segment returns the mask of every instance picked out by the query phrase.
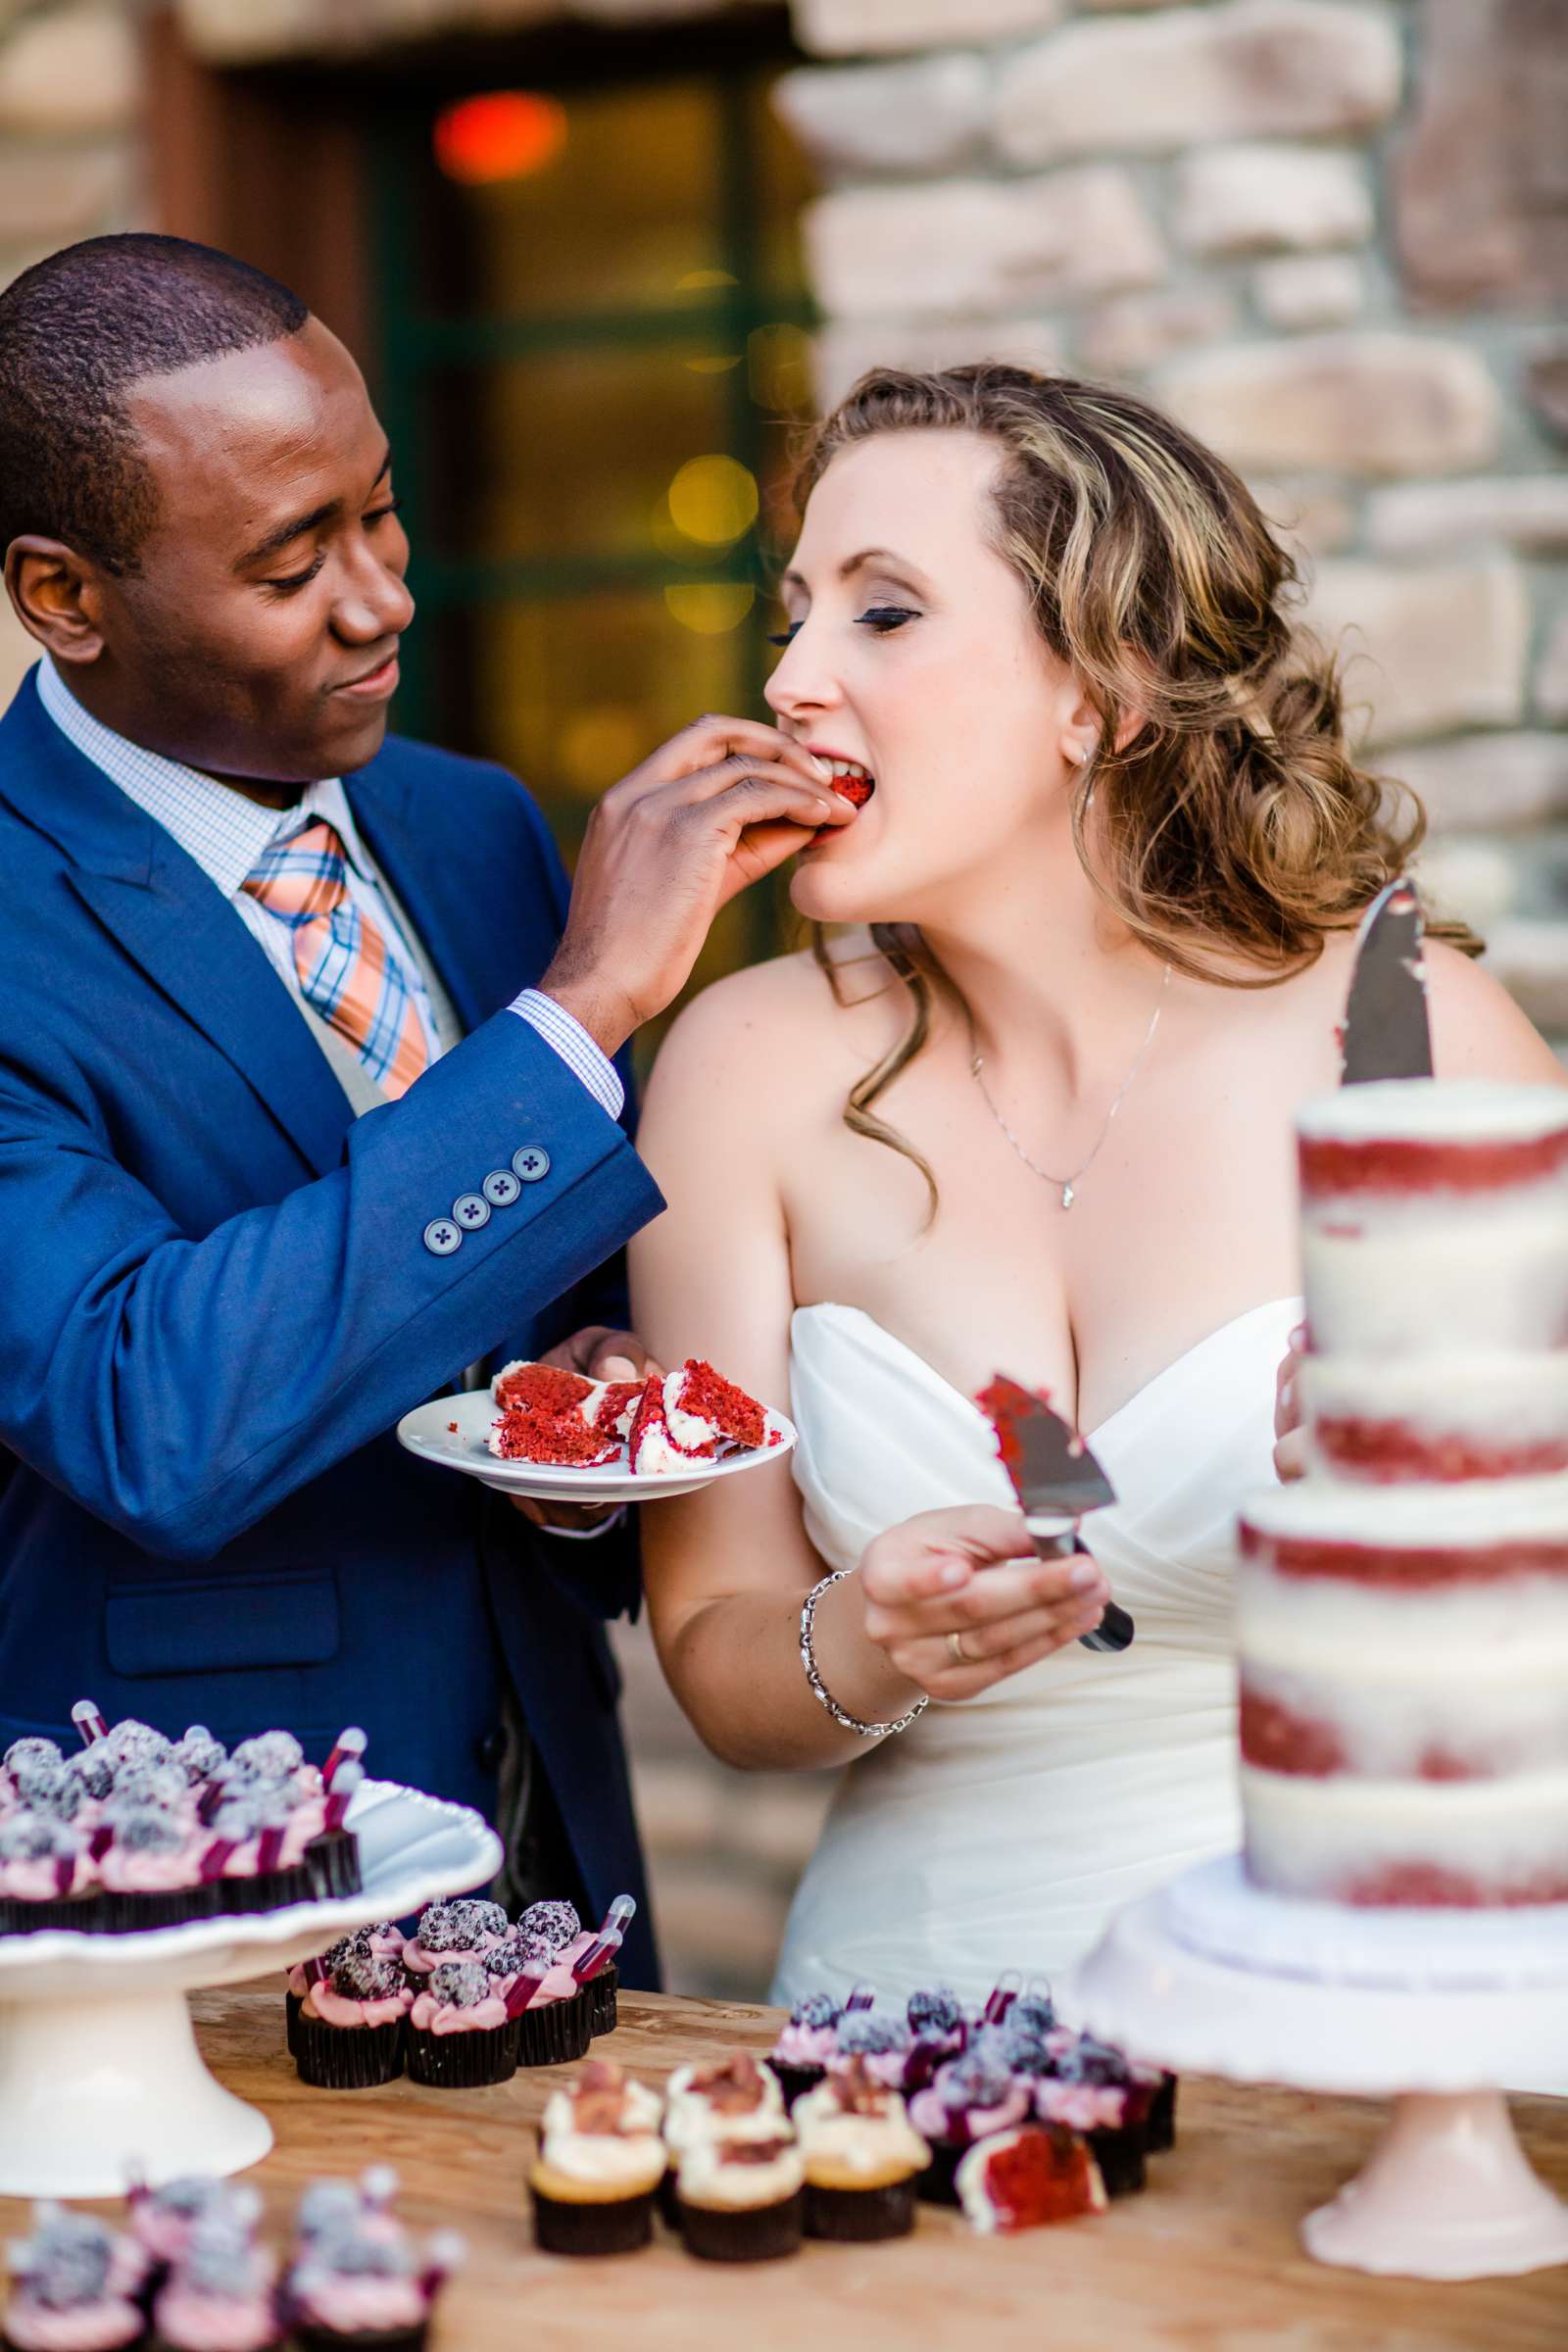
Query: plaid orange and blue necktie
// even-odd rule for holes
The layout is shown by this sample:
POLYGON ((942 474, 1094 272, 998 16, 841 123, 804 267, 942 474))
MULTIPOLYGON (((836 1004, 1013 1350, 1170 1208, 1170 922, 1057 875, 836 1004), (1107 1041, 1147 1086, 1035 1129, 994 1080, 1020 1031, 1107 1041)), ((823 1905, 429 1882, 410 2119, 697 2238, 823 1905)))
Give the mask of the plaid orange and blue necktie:
POLYGON ((426 1067, 430 1053, 408 974, 372 918, 356 906, 349 894, 343 843, 333 825, 318 818, 285 841, 270 846, 241 887, 270 912, 289 926, 296 972, 304 1000, 354 1047, 365 1066, 389 1098, 400 1098, 426 1067))

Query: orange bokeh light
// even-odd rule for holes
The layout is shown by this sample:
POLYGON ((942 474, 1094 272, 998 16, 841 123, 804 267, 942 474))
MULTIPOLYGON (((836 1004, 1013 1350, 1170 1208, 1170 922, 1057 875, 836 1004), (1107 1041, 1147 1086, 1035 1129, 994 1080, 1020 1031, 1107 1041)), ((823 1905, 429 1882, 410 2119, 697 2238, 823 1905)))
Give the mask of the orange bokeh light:
POLYGON ((547 166, 563 148, 567 134, 566 111, 557 100, 537 92, 498 91, 467 98, 449 106, 437 118, 432 135, 436 160, 445 176, 466 185, 483 185, 530 175, 547 166))

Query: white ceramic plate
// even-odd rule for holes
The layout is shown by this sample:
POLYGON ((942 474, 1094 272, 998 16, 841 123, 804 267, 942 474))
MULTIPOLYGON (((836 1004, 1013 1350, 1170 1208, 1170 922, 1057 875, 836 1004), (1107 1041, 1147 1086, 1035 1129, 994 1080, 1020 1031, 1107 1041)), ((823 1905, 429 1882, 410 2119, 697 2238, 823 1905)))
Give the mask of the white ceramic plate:
POLYGON ((786 1417, 769 1411, 766 1425, 778 1444, 690 1465, 690 1471, 658 1475, 638 1474, 624 1467, 586 1468, 500 1460, 487 1450, 486 1439, 498 1412, 488 1389, 433 1400, 405 1415, 397 1425, 398 1440, 412 1453, 473 1477, 500 1491, 539 1498, 588 1503, 656 1500, 695 1492, 714 1481, 782 1460, 796 1445, 796 1429, 786 1417))

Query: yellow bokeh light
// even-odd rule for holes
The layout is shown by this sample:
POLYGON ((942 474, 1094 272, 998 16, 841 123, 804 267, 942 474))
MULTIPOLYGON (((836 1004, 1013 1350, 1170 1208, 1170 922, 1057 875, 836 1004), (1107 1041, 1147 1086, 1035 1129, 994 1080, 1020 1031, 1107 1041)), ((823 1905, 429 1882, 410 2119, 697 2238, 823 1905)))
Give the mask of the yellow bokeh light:
POLYGON ((755 522, 759 510, 759 488, 751 472, 730 456, 714 454, 694 458, 681 466, 670 483, 667 496, 670 514, 676 528, 705 547, 726 546, 742 536, 755 522))
POLYGON ((669 585, 663 591, 665 605, 676 621, 696 634, 711 636, 726 633, 744 620, 755 603, 755 590, 749 583, 725 582, 700 582, 669 585))
POLYGON ((605 705, 576 713, 564 724, 558 744, 559 762, 573 792, 592 799, 637 764, 648 749, 646 720, 635 707, 605 705))
POLYGON ((684 363, 689 371, 701 374, 715 374, 730 371, 741 364, 742 355, 738 353, 729 355, 708 355, 690 358, 684 363))
POLYGON ((684 273, 675 282, 675 291, 706 291, 737 286, 740 281, 731 273, 719 269, 701 269, 684 273))

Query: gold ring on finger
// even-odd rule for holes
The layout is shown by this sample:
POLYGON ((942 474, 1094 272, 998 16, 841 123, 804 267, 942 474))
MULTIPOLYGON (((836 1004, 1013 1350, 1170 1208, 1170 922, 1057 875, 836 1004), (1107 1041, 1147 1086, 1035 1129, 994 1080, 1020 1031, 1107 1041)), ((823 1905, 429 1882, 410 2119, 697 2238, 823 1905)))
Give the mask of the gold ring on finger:
POLYGON ((961 1633, 955 1631, 947 1635, 947 1642, 950 1652, 956 1664, 965 1666, 973 1662, 969 1657, 963 1646, 961 1633))

